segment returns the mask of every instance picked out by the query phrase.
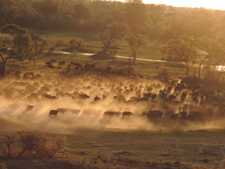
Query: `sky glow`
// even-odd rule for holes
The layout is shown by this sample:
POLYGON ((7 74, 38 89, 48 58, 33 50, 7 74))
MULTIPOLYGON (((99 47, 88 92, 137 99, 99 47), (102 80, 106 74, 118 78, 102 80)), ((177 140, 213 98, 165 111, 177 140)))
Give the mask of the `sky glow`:
MULTIPOLYGON (((162 4, 171 5, 177 7, 202 7, 212 9, 216 9, 225 10, 225 1, 223 0, 142 0, 143 3, 149 4, 153 3, 154 4, 162 4)), ((124 1, 126 0, 122 0, 120 1, 124 1)))

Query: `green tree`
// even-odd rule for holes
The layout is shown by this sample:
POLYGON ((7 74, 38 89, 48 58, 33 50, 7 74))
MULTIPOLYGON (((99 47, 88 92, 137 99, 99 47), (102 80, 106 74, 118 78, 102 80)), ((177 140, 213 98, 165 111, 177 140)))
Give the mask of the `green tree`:
POLYGON ((4 34, 8 34, 14 37, 14 38, 19 35, 27 33, 26 32, 26 30, 22 28, 17 25, 13 24, 8 24, 4 26, 1 28, 1 33, 4 34))
POLYGON ((120 23, 113 23, 109 25, 108 25, 107 29, 103 32, 100 33, 96 36, 99 38, 103 45, 103 49, 102 50, 99 54, 103 55, 103 56, 107 55, 108 51, 113 45, 115 46, 118 40, 120 40, 124 39, 127 34, 129 30, 126 24, 120 23))
POLYGON ((126 38, 126 40, 131 49, 131 54, 130 54, 131 58, 130 58, 129 61, 129 67, 128 71, 130 74, 131 68, 131 59, 132 58, 133 59, 133 63, 135 63, 137 56, 137 54, 141 47, 143 47, 147 45, 147 36, 139 34, 132 34, 126 38))
POLYGON ((195 40, 192 36, 188 36, 184 35, 185 36, 182 36, 177 39, 173 39, 168 42, 167 45, 163 46, 160 50, 161 54, 167 58, 168 59, 174 60, 177 61, 181 61, 185 64, 186 72, 186 76, 189 76, 190 66, 191 64, 195 62, 197 53, 196 45, 195 44, 195 40))
POLYGON ((83 48, 84 42, 85 41, 81 38, 76 38, 72 39, 70 42, 69 40, 69 45, 72 50, 77 50, 81 48, 82 46, 83 48))
POLYGON ((137 61, 136 60, 137 54, 141 47, 145 47, 147 44, 147 36, 139 34, 133 34, 129 36, 126 39, 127 42, 131 49, 131 54, 130 54, 133 59, 133 62, 137 61))
POLYGON ((12 59, 18 60, 22 62, 23 61, 30 56, 30 55, 32 51, 32 41, 30 35, 22 28, 16 25, 6 25, 2 27, 1 32, 2 33, 6 33, 11 35, 12 37, 13 35, 13 42, 10 47, 5 44, 0 43, 0 56, 1 60, 0 65, 0 77, 2 77, 5 75, 5 71, 7 64, 8 61, 12 59))
POLYGON ((206 36, 203 36, 197 39, 198 51, 199 69, 198 77, 201 78, 201 68, 206 59, 212 60, 215 59, 220 59, 222 58, 224 54, 223 50, 223 45, 218 41, 216 39, 210 38, 206 36))
POLYGON ((44 15, 48 20, 51 15, 56 15, 58 11, 59 5, 57 2, 58 1, 50 0, 40 0, 42 1, 38 1, 33 3, 33 7, 39 12, 44 15))

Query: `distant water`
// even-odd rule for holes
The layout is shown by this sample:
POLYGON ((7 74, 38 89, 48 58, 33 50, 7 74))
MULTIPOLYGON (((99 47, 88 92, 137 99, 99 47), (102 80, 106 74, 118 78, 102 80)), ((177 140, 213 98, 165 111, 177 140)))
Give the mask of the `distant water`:
MULTIPOLYGON (((136 58, 136 60, 145 61, 151 62, 164 63, 168 62, 169 61, 161 60, 146 59, 144 58, 136 58)), ((223 65, 219 65, 215 67, 217 71, 224 72, 225 72, 225 66, 223 65)), ((56 51, 52 53, 59 54, 68 55, 72 54, 71 52, 57 51, 56 51)), ((126 59, 130 59, 130 57, 126 56, 117 55, 114 57, 126 59)), ((95 53, 78 53, 84 56, 90 56, 94 54, 95 53)))

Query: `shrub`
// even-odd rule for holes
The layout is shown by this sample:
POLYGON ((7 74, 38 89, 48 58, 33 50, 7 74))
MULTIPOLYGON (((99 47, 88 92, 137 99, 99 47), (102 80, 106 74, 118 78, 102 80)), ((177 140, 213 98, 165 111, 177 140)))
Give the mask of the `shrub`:
POLYGON ((64 148, 65 144, 65 140, 60 138, 54 139, 41 134, 37 132, 26 132, 22 131, 12 135, 7 135, 3 136, 0 140, 1 153, 3 157, 10 158, 14 157, 19 158, 53 158, 58 152, 64 148))

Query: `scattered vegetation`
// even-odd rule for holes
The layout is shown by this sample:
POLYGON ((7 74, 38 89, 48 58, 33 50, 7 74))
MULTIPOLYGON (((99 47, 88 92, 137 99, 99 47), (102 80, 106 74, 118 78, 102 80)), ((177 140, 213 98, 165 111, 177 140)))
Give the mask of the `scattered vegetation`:
POLYGON ((2 157, 7 158, 29 158, 40 159, 53 158, 58 152, 64 148, 65 144, 65 140, 60 138, 55 139, 44 135, 37 132, 29 132, 21 131, 23 132, 18 132, 14 134, 8 135, 8 134, 1 137, 0 141, 1 155, 2 157))

